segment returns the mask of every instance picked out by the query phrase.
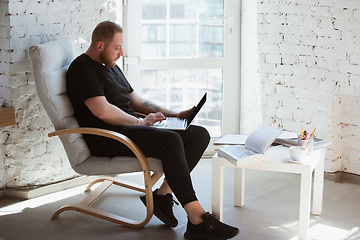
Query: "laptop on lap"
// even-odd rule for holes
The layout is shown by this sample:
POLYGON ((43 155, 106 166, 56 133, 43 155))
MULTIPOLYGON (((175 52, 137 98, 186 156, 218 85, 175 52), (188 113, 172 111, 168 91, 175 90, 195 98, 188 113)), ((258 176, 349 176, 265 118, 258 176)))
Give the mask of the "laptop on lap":
POLYGON ((207 93, 206 92, 195 108, 191 114, 188 119, 182 119, 169 117, 162 121, 154 124, 153 127, 164 129, 175 130, 185 130, 189 127, 191 123, 202 107, 206 101, 206 99, 207 93))

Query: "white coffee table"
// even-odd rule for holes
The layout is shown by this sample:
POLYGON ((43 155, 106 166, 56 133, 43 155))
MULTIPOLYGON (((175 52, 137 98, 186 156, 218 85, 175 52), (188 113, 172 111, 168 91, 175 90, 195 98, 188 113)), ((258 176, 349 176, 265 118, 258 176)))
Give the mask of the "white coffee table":
MULTIPOLYGON (((312 154, 302 163, 293 163, 289 154, 289 150, 287 147, 279 146, 274 147, 270 147, 265 154, 265 161, 242 166, 239 163, 237 167, 225 159, 215 154, 212 159, 213 174, 212 187, 212 211, 221 221, 223 218, 223 203, 224 171, 224 167, 230 167, 235 168, 234 205, 240 207, 244 205, 245 175, 245 169, 253 169, 271 171, 292 173, 301 174, 301 179, 300 201, 299 220, 299 240, 304 240, 308 239, 308 233, 310 217, 311 196, 312 184, 312 173, 314 172, 314 181, 312 214, 319 215, 322 213, 323 188, 324 178, 324 170, 325 150, 326 146, 314 150, 312 154)), ((239 135, 240 139, 245 136, 239 135)))

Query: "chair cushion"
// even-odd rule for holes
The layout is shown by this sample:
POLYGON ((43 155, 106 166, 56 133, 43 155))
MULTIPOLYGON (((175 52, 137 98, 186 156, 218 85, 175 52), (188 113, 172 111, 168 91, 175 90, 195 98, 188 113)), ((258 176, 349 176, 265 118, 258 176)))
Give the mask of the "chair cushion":
POLYGON ((39 97, 56 130, 64 129, 62 118, 73 115, 73 108, 66 94, 66 72, 70 64, 74 58, 74 51, 72 41, 68 38, 48 42, 44 44, 33 46, 28 50, 33 64, 33 71, 35 79, 36 87, 39 97))
MULTIPOLYGON (((51 41, 44 44, 33 46, 29 49, 29 52, 33 66, 34 77, 39 98, 56 130, 65 129, 71 127, 75 128, 80 126, 74 116, 74 111, 71 103, 66 93, 66 73, 69 66, 74 58, 74 50, 72 42, 69 38, 65 38, 54 41, 51 41)), ((66 152, 71 165, 73 167, 86 160, 91 154, 81 134, 73 134, 60 136, 61 140, 66 152)))
MULTIPOLYGON (((142 171, 140 163, 135 157, 130 157, 120 156, 112 158, 91 156, 86 160, 80 164, 74 167, 75 171, 81 174, 92 175, 97 175, 118 174, 125 173, 138 172, 142 171)), ((161 160, 153 158, 147 158, 151 171, 156 172, 163 172, 161 160)))

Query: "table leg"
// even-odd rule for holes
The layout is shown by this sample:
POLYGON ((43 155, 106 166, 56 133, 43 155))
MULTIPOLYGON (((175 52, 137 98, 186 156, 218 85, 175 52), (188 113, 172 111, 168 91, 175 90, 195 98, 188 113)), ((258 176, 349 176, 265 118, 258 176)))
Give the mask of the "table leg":
POLYGON ((310 218, 310 213, 311 193, 312 175, 310 169, 308 170, 310 171, 303 172, 301 175, 301 182, 300 201, 299 222, 299 240, 307 240, 308 238, 308 233, 310 218))
POLYGON ((234 191, 234 205, 238 207, 242 207, 244 204, 244 200, 245 182, 245 169, 243 168, 235 168, 235 172, 234 191))
POLYGON ((325 151, 325 146, 322 150, 321 155, 318 163, 315 169, 314 170, 314 183, 313 198, 312 213, 315 215, 321 215, 322 211, 323 194, 324 176, 324 171, 325 151))
POLYGON ((221 161, 224 159, 218 158, 214 159, 213 157, 212 162, 212 213, 216 215, 216 216, 221 222, 223 219, 223 197, 224 193, 223 189, 224 185, 224 166, 221 165, 221 161))

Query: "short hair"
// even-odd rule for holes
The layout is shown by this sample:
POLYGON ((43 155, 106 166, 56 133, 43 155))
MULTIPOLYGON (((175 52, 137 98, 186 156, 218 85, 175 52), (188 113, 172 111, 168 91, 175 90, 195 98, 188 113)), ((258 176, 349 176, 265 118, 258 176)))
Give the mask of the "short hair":
POLYGON ((97 43, 95 42, 101 41, 105 43, 105 45, 109 44, 113 39, 114 35, 119 32, 119 33, 123 33, 123 29, 122 28, 119 24, 109 21, 103 21, 96 26, 92 33, 91 45, 95 45, 97 43))

